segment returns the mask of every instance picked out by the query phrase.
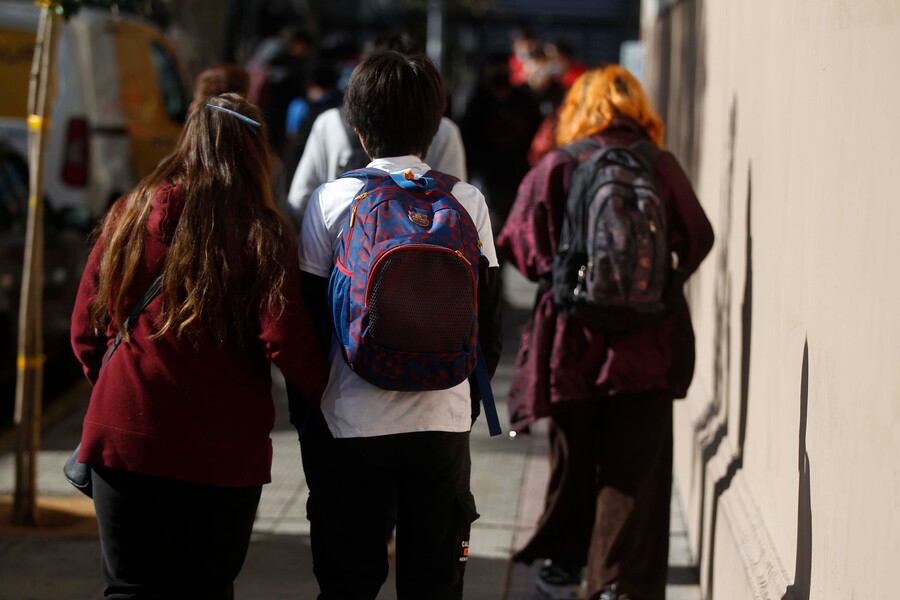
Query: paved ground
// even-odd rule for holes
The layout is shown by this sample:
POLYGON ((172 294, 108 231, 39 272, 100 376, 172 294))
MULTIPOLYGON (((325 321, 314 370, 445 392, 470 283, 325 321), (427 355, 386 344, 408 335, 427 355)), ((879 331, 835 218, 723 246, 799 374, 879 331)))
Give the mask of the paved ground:
MULTIPOLYGON (((99 548, 91 505, 76 493, 61 476, 62 465, 77 441, 88 394, 87 386, 78 386, 61 402, 44 433, 39 464, 42 526, 35 530, 18 530, 7 525, 14 475, 13 441, 9 435, 0 437, 0 600, 74 600, 102 598, 103 583, 99 568, 99 548)), ((540 512, 548 470, 546 434, 540 426, 529 436, 489 438, 483 418, 476 423, 472 436, 473 488, 481 518, 473 525, 470 556, 466 578, 466 600, 540 600, 532 582, 538 566, 511 565, 509 554, 525 542, 540 512)), ((272 483, 264 488, 248 558, 236 584, 238 599, 314 599, 318 591, 311 570, 308 523, 305 517, 306 488, 295 433, 286 420, 286 407, 282 388, 275 390, 280 419, 273 434, 275 453, 272 483)), ((502 424, 507 422, 502 400, 508 388, 518 336, 533 297, 533 288, 511 273, 506 280, 510 307, 505 314, 507 326, 504 357, 494 382, 502 424)), ((676 495, 673 507, 668 600, 700 600, 676 495)), ((392 580, 387 581, 378 600, 395 600, 392 580)))

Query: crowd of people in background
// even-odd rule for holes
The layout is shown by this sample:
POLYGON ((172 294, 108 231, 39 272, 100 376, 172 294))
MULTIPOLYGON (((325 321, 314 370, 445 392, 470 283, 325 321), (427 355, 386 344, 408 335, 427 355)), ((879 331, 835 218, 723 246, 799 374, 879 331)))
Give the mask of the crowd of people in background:
MULTIPOLYGON (((523 27, 512 32, 509 52, 491 53, 481 58, 476 77, 464 94, 463 106, 455 108, 456 120, 451 122, 449 112, 438 138, 463 136, 454 161, 463 160, 462 166, 452 163, 448 172, 477 184, 487 197, 496 231, 502 226, 523 175, 554 145, 553 134, 557 110, 567 90, 587 66, 576 58, 572 44, 564 38, 543 42, 533 30, 523 27), (442 136, 444 128, 455 130, 442 136)), ((354 66, 375 48, 389 48, 412 52, 419 49, 414 39, 404 31, 378 35, 358 45, 348 35, 332 34, 318 41, 300 28, 288 25, 278 34, 259 41, 245 65, 221 65, 231 73, 244 69, 247 82, 241 93, 262 109, 269 128, 269 143, 277 161, 274 186, 285 191, 301 184, 294 179, 318 117, 328 111, 325 121, 334 121, 335 115, 330 109, 342 108, 344 88, 354 66)), ((290 196, 307 195, 327 179, 315 178, 290 196)), ((346 157, 335 165, 342 170, 365 165, 346 157)), ((295 200, 292 218, 301 217, 305 199, 295 200)), ((441 160, 428 162, 438 167, 447 166, 441 160)), ((329 127, 329 133, 344 137, 329 127)), ((329 179, 339 173, 329 170, 329 179)), ((356 137, 350 131, 351 146, 356 137)))

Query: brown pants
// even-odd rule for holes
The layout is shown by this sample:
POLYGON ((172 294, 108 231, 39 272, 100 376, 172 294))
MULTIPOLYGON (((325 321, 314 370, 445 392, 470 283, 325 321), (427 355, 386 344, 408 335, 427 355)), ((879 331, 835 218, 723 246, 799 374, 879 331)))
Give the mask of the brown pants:
POLYGON ((513 558, 518 561, 529 563, 538 558, 548 558, 556 562, 587 566, 588 598, 592 598, 605 587, 616 584, 620 593, 627 593, 635 600, 664 600, 666 585, 672 476, 672 397, 662 393, 622 394, 592 402, 573 402, 560 407, 560 411, 552 416, 549 432, 551 469, 544 510, 532 539, 513 558))

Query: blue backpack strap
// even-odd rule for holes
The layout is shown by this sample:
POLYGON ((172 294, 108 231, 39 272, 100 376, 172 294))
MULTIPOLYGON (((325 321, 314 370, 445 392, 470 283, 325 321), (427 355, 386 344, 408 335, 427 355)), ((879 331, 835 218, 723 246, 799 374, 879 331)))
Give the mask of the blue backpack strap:
POLYGON ((347 178, 354 178, 366 181, 385 178, 389 175, 382 170, 376 169, 362 168, 364 169, 357 169, 345 172, 338 177, 338 179, 347 178))
MULTIPOLYGON (((479 342, 477 348, 477 356, 475 372, 478 386, 484 408, 484 413, 490 436, 499 436, 502 432, 491 385, 490 378, 484 353, 479 342)), ((433 170, 429 170, 426 175, 434 180, 437 186, 450 194, 453 187, 461 180, 452 175, 433 170)))
POLYGON ((410 171, 398 173, 393 173, 389 175, 397 186, 404 190, 428 191, 434 188, 436 184, 435 179, 427 176, 414 177, 410 171))
POLYGON ((403 189, 410 190, 421 190, 426 191, 438 187, 444 189, 449 193, 453 186, 460 181, 457 177, 434 170, 430 170, 420 177, 409 178, 403 173, 390 173, 377 169, 364 168, 349 171, 342 174, 338 178, 354 178, 366 181, 379 180, 389 177, 397 185, 403 189))
POLYGON ((497 412, 486 361, 480 343, 477 347, 476 378, 484 407, 484 412, 487 423, 490 436, 496 436, 502 433, 497 412))
POLYGON ((437 186, 449 193, 450 193, 455 184, 459 182, 460 179, 452 175, 434 170, 430 170, 424 175, 435 180, 437 186))
POLYGON ((430 170, 423 175, 418 177, 413 177, 410 171, 390 174, 391 179, 401 188, 405 190, 417 190, 426 191, 438 188, 442 189, 448 193, 459 180, 458 178, 434 170, 430 170))

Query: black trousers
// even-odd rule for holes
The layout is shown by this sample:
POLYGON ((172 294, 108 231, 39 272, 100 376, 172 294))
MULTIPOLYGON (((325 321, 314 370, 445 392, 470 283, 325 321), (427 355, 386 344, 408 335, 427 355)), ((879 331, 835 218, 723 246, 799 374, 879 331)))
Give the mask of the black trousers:
POLYGON ((95 467, 92 472, 93 495, 100 531, 102 566, 107 585, 105 599, 196 599, 225 600, 234 598, 233 583, 243 566, 262 487, 228 488, 196 484, 142 475, 124 471, 95 467))
POLYGON ((592 402, 574 402, 566 404, 559 413, 552 415, 549 433, 551 469, 544 510, 532 539, 513 557, 518 561, 530 562, 538 558, 548 558, 558 562, 587 567, 588 598, 593 598, 605 587, 615 584, 620 592, 628 593, 634 600, 664 600, 667 573, 672 471, 672 398, 664 393, 624 394, 592 402))
POLYGON ((301 431, 301 452, 310 493, 307 508, 310 523, 314 572, 320 587, 319 600, 373 600, 389 574, 385 527, 396 497, 396 576, 398 600, 457 600, 462 598, 465 567, 467 562, 471 524, 478 516, 470 489, 471 462, 469 448, 469 433, 423 432, 364 438, 333 439, 320 412, 314 409, 301 431))

